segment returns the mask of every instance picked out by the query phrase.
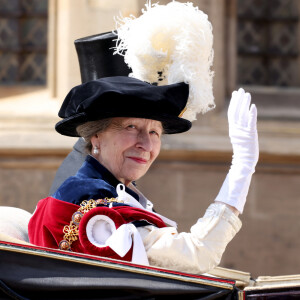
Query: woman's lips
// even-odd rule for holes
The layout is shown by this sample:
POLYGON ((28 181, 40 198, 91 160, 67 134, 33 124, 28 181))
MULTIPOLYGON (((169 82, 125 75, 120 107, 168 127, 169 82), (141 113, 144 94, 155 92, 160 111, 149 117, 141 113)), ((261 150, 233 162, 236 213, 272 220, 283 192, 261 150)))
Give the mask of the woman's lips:
POLYGON ((138 163, 142 164, 146 164, 147 162, 147 160, 139 157, 127 157, 133 160, 138 163))

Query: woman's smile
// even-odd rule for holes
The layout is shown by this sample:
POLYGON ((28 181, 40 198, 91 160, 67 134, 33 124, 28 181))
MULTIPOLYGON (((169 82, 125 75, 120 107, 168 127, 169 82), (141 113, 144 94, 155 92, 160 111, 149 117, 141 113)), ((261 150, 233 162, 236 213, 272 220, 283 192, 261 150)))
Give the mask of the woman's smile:
POLYGON ((147 164, 148 160, 147 160, 143 158, 131 156, 128 156, 128 158, 140 164, 147 164))

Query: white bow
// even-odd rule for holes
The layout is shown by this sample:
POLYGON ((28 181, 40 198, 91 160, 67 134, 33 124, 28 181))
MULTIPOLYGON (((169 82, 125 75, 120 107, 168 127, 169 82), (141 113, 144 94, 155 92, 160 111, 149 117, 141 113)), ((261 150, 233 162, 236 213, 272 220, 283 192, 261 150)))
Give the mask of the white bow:
POLYGON ((136 227, 132 224, 122 224, 106 241, 106 246, 108 246, 120 256, 124 257, 131 247, 133 242, 132 262, 138 264, 149 265, 149 262, 147 256, 142 239, 136 227))

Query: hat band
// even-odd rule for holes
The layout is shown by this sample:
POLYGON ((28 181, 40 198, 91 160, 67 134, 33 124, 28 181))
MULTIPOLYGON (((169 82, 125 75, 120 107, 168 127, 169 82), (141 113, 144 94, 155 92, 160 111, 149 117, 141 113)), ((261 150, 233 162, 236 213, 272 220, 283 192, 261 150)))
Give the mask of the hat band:
POLYGON ((185 106, 185 107, 178 116, 179 117, 181 118, 186 110, 187 110, 187 106, 185 106))

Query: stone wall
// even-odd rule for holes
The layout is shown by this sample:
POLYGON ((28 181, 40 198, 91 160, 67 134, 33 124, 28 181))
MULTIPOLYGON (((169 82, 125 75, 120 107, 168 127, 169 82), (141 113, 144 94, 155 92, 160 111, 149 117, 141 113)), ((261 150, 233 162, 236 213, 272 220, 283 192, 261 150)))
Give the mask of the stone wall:
POLYGON ((138 0, 115 0, 105 1, 89 0, 85 1, 79 0, 66 0, 62 1, 56 0, 49 0, 49 43, 48 47, 49 59, 48 85, 51 91, 52 96, 56 97, 62 100, 66 94, 72 87, 81 83, 80 74, 77 56, 75 49, 74 42, 76 39, 88 36, 111 31, 116 29, 114 18, 121 14, 125 17, 131 14, 136 15, 138 14, 137 6, 138 0))

